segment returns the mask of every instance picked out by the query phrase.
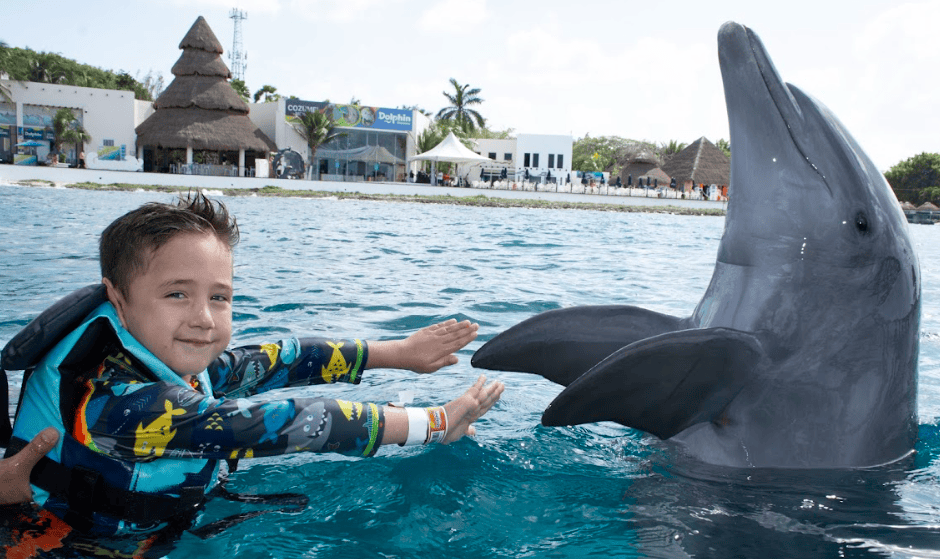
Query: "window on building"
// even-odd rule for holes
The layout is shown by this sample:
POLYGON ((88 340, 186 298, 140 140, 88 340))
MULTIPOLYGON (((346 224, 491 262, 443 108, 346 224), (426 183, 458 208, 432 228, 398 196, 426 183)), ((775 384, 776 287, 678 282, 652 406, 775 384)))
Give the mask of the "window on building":
POLYGON ((510 153, 504 153, 504 161, 511 161, 512 159, 512 154, 510 153))
POLYGON ((489 152, 488 155, 489 158, 495 161, 496 159, 496 152, 489 152))
POLYGON ((112 139, 103 139, 102 142, 103 142, 103 146, 108 146, 113 147, 114 145, 114 140, 112 139))
POLYGON ((524 156, 524 167, 530 167, 530 153, 525 153, 524 156))
POLYGON ((563 159, 563 154, 558 154, 557 157, 557 168, 562 169, 560 168, 564 168, 563 159))
POLYGON ((549 169, 554 168, 555 159, 555 155, 553 154, 549 154, 548 157, 548 167, 549 169))
POLYGON ((539 167, 539 154, 535 152, 532 156, 532 166, 535 167, 539 167))

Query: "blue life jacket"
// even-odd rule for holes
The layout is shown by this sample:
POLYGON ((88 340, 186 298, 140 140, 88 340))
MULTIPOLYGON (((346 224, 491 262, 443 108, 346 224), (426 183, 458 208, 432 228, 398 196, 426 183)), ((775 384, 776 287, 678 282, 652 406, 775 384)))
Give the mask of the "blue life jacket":
MULTIPOLYGON (((187 383, 138 342, 121 324, 114 308, 105 298, 103 286, 90 286, 64 299, 40 315, 4 348, 2 365, 10 369, 21 367, 26 370, 16 418, 6 456, 14 454, 43 429, 52 425, 60 432, 59 442, 33 470, 31 481, 36 502, 75 528, 95 534, 106 535, 132 530, 151 530, 186 517, 191 522, 217 480, 219 465, 217 460, 168 458, 134 462, 115 458, 90 450, 71 436, 67 427, 73 422, 84 384, 109 352, 119 349, 133 356, 161 381, 188 387, 187 383), (78 325, 74 325, 78 314, 85 314, 78 325), (39 362, 31 362, 40 354, 39 362)), ((212 390, 207 370, 197 376, 201 390, 212 390)))

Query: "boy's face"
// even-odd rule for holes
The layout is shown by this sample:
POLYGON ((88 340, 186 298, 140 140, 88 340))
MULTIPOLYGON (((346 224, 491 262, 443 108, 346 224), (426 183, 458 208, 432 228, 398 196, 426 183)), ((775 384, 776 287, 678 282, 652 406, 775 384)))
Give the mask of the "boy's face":
POLYGON ((153 253, 145 270, 131 279, 126 298, 107 279, 103 280, 108 287, 109 298, 116 308, 123 325, 138 341, 175 372, 185 378, 203 371, 228 345, 231 335, 233 290, 232 285, 233 261, 229 247, 212 234, 184 233, 176 236, 153 253))

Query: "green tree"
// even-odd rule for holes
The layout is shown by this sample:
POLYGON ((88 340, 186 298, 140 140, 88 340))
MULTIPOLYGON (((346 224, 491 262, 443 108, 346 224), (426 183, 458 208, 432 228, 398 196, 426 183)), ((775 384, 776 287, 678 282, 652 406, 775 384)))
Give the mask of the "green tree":
POLYGON ((80 63, 54 53, 40 53, 31 50, 0 45, 0 71, 7 73, 12 81, 31 81, 107 89, 126 89, 134 92, 136 99, 153 100, 146 87, 125 72, 115 72, 80 63))
POLYGON ((484 139, 511 139, 516 131, 512 128, 508 128, 504 130, 492 130, 484 126, 479 128, 476 130, 471 132, 470 136, 473 138, 484 139))
POLYGON ((236 79, 232 79, 229 83, 235 91, 246 103, 250 101, 251 95, 247 86, 243 80, 236 79))
POLYGON ((717 141, 715 145, 723 152, 724 152, 726 156, 731 157, 731 147, 730 143, 726 140, 722 138, 717 141))
MULTIPOLYGON (((0 39, 0 71, 5 71, 8 58, 10 55, 10 49, 8 44, 0 39)), ((12 93, 9 88, 0 84, 0 102, 12 103, 12 93)))
POLYGON ((885 173, 885 177, 900 201, 908 201, 916 205, 929 201, 936 203, 940 198, 940 154, 925 152, 898 163, 885 173))
POLYGON ((324 111, 304 112, 293 126, 299 135, 306 141, 309 151, 309 161, 312 169, 315 161, 315 155, 318 148, 338 137, 345 135, 345 133, 337 131, 332 109, 329 104, 324 111))
POLYGON ((671 140, 667 143, 661 143, 659 147, 659 153, 661 158, 665 159, 682 151, 686 147, 685 143, 678 142, 677 140, 671 140))
POLYGON ((450 82, 454 89, 454 93, 442 92, 451 105, 441 109, 436 116, 438 120, 454 120, 464 131, 473 131, 476 125, 482 127, 486 124, 481 114, 471 107, 475 105, 481 105, 483 101, 479 96, 481 88, 470 88, 470 84, 460 85, 455 78, 450 78, 450 82))
POLYGON ((257 103, 263 98, 265 103, 278 101, 281 96, 275 92, 278 90, 273 85, 265 85, 255 93, 253 97, 255 103, 257 103))
POLYGON ((165 82, 162 73, 156 72, 156 75, 152 69, 141 79, 136 78, 147 92, 152 100, 156 100, 164 90, 165 86, 165 82))
POLYGON ((60 108, 53 117, 54 147, 56 153, 60 153, 62 145, 65 141, 65 134, 73 125, 77 121, 71 109, 65 108, 60 108))
POLYGON ((81 154, 84 150, 84 144, 91 141, 92 137, 77 120, 76 121, 73 116, 73 120, 69 126, 62 134, 62 142, 67 143, 74 144, 76 148, 76 154, 81 154))
POLYGON ((617 175, 624 166, 638 159, 651 160, 657 164, 661 164, 661 159, 658 153, 659 148, 651 143, 622 138, 617 136, 611 136, 591 137, 589 134, 574 141, 572 148, 572 169, 584 171, 600 171, 611 172, 613 176, 617 175))
POLYGON ((397 107, 402 110, 409 110, 414 111, 420 113, 429 118, 433 118, 433 114, 425 109, 420 107, 416 105, 409 105, 411 106, 404 105, 397 107))
POLYGON ((40 83, 61 84, 66 83, 66 74, 54 58, 49 56, 42 56, 32 59, 29 65, 28 81, 40 83))

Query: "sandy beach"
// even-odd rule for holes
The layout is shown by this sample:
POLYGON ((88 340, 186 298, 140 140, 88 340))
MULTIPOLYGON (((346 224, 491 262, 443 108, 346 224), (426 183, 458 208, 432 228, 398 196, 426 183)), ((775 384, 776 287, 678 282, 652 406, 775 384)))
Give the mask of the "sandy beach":
POLYGON ((420 184, 389 182, 340 182, 238 177, 220 177, 32 166, 0 165, 0 184, 76 188, 122 190, 153 189, 172 191, 196 188, 231 195, 320 197, 329 196, 365 199, 512 207, 525 206, 558 209, 589 209, 615 211, 672 213, 694 215, 724 215, 728 202, 676 199, 603 194, 578 194, 555 192, 445 187, 420 184))

